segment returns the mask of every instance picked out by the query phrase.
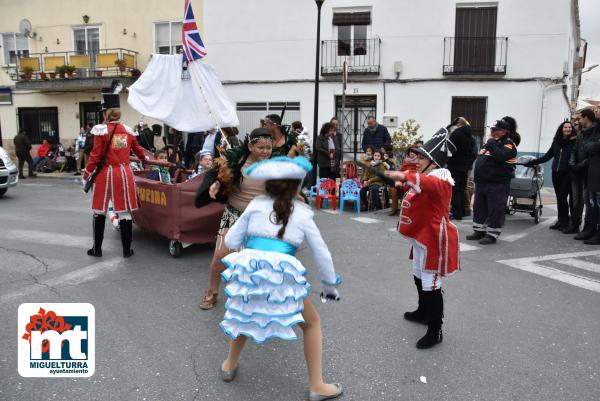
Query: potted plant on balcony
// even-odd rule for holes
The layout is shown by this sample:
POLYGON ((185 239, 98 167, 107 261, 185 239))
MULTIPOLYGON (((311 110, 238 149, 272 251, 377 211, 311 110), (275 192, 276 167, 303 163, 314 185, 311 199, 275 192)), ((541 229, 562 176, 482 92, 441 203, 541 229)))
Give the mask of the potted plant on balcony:
POLYGON ((22 68, 23 74, 24 79, 29 81, 30 80, 32 79, 33 73, 33 68, 29 66, 26 66, 22 68))
POLYGON ((95 73, 97 77, 102 77, 103 71, 101 70, 96 70, 95 73))
POLYGON ((141 71, 138 69, 135 68, 130 71, 132 78, 138 79, 141 75, 141 71))
POLYGON ((66 69, 65 71, 66 65, 62 65, 60 66, 56 66, 55 71, 56 75, 57 73, 59 77, 60 78, 64 79, 65 77, 66 69))
POLYGON ((52 78, 52 80, 56 78, 56 76, 57 72, 55 71, 56 72, 50 72, 49 74, 51 80, 52 78))
POLYGON ((127 65, 127 61, 124 59, 116 59, 114 63, 118 66, 120 72, 125 72, 127 65))
POLYGON ((40 79, 43 80, 48 80, 48 76, 46 72, 42 71, 40 73, 40 79))
POLYGON ((76 69, 76 66, 72 65, 65 65, 65 72, 68 78, 71 79, 73 78, 73 75, 76 69))

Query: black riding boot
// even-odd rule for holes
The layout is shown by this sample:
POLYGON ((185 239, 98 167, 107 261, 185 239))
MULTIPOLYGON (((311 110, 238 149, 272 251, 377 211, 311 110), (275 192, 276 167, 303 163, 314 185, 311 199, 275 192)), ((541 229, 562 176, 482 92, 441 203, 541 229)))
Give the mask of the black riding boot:
POLYGON ((442 330, 443 302, 442 289, 423 292, 426 310, 429 317, 428 328, 426 334, 417 342, 416 347, 420 349, 430 348, 437 344, 442 342, 443 338, 442 330))
POLYGON ((93 219, 93 247, 87 251, 88 256, 102 257, 102 245, 105 226, 106 216, 99 214, 94 214, 93 219))
POLYGON ((123 251, 123 257, 127 258, 135 254, 131 248, 132 236, 132 220, 123 219, 119 221, 123 251))
POLYGON ((423 324, 427 324, 427 316, 424 304, 422 285, 422 280, 413 275, 415 284, 417 288, 418 294, 418 307, 415 311, 409 312, 404 312, 404 318, 407 320, 423 324))

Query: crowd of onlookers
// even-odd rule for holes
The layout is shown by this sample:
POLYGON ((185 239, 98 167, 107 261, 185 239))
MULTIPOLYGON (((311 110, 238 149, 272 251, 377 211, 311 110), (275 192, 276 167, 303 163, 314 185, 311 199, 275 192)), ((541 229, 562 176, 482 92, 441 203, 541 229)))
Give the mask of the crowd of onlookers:
MULTIPOLYGON (((507 115, 490 127, 490 136, 480 145, 466 118, 458 117, 447 128, 454 149, 446 164, 454 180, 450 219, 459 220, 473 213, 473 233, 466 238, 484 244, 495 243, 501 232, 510 195, 510 185, 517 163, 517 149, 521 140, 515 119, 507 115)), ((577 234, 573 237, 588 244, 600 244, 600 126, 592 109, 584 109, 558 126, 551 145, 545 154, 538 158, 530 158, 523 163, 528 169, 551 160, 551 176, 557 203, 558 219, 549 227, 567 234, 577 234)), ((397 161, 388 129, 370 115, 362 137, 359 173, 354 178, 360 185, 361 210, 376 210, 390 206, 390 215, 397 215, 401 189, 387 186, 380 174, 388 170, 408 170, 416 168, 416 148, 423 144, 419 141, 411 146, 401 159, 397 161)), ((182 133, 169 127, 162 138, 162 146, 157 149, 155 139, 162 131, 141 121, 135 128, 139 143, 159 160, 167 160, 188 171, 190 179, 210 169, 214 160, 224 148, 232 148, 240 145, 237 128, 213 129, 205 132, 187 133, 185 140, 182 133)), ((19 177, 24 180, 24 165, 28 164, 29 176, 35 176, 34 171, 74 171, 78 176, 84 168, 93 146, 92 125, 88 123, 66 149, 59 143, 45 139, 31 158, 32 143, 22 128, 14 139, 15 152, 18 159, 19 177)), ((308 133, 300 121, 293 122, 290 129, 297 134, 301 155, 318 163, 318 178, 338 179, 344 175, 343 149, 344 143, 337 116, 321 126, 313 149, 308 133)), ((305 181, 306 190, 314 180, 311 175, 305 181)), ((162 181, 160 169, 156 168, 156 178, 162 181)))

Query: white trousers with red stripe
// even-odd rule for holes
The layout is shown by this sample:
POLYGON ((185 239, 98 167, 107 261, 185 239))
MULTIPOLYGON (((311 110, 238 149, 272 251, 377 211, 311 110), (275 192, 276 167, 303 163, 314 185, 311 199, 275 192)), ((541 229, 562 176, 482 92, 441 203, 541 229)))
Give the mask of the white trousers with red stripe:
POLYGON ((432 291, 441 288, 442 282, 440 274, 428 272, 423 269, 425 263, 426 255, 425 248, 424 248, 415 242, 413 242, 413 275, 422 280, 422 285, 423 291, 432 291))

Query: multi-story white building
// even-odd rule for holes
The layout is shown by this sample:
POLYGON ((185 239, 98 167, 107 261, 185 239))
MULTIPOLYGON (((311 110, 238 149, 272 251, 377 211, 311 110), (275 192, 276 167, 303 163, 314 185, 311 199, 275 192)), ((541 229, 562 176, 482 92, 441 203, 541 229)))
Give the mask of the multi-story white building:
MULTIPOLYGON (((96 124, 102 119, 99 110, 101 88, 109 87, 115 77, 128 86, 134 82, 136 70, 144 70, 152 53, 174 54, 182 48, 181 32, 184 1, 140 0, 115 0, 93 1, 67 0, 32 0, 26 3, 10 0, 0 0, 0 143, 10 151, 12 147, 12 139, 20 128, 24 128, 34 144, 39 144, 43 138, 53 136, 67 146, 77 135, 79 128, 87 123, 96 124), (75 69, 74 76, 62 78, 54 71, 64 65, 72 65, 75 69), (119 70, 115 60, 126 61, 124 72, 119 70), (28 25, 30 29, 26 34, 21 30, 28 25), (25 73, 29 67, 31 76, 25 73)), ((128 106, 125 93, 121 97, 123 121, 132 126, 144 117, 128 106)), ((192 0, 196 18, 202 22, 202 0, 192 0)), ((145 119, 151 124, 161 122, 145 119)))
MULTIPOLYGON (((336 114, 344 121, 344 150, 350 158, 357 142, 359 148, 366 117, 372 114, 382 123, 384 116, 395 116, 399 122, 413 117, 421 126, 420 132, 426 139, 436 130, 461 114, 470 120, 475 132, 483 138, 486 125, 506 115, 516 118, 522 138, 520 153, 545 151, 558 125, 575 106, 582 67, 583 51, 580 38, 577 0, 501 0, 493 1, 433 0, 411 1, 385 0, 324 0, 321 16, 319 126, 336 114), (344 112, 341 108, 343 60, 349 63, 349 81, 344 112)), ((287 123, 299 118, 312 132, 313 118, 317 8, 314 0, 204 0, 204 39, 208 52, 207 61, 215 66, 231 98, 237 103, 242 133, 258 125, 258 118, 270 110, 278 112, 283 102, 288 102, 287 123)))

